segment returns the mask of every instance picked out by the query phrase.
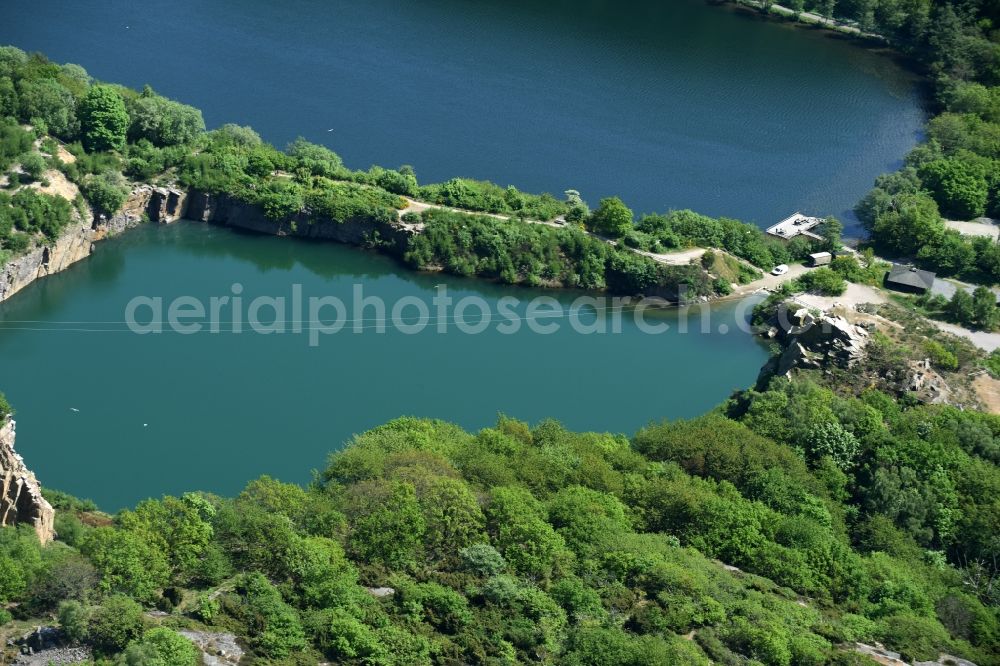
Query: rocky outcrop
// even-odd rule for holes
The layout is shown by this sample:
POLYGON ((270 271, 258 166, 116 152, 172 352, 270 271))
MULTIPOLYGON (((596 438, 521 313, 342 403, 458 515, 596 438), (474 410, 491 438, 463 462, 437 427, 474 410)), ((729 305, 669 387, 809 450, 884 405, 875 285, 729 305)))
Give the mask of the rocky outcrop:
POLYGON ((64 270, 72 264, 89 256, 93 251, 95 242, 139 225, 148 220, 164 223, 179 219, 183 214, 187 198, 185 193, 179 190, 142 185, 133 190, 120 211, 109 219, 102 217, 95 219, 88 213, 67 227, 57 240, 50 245, 40 245, 0 267, 0 301, 5 300, 39 278, 64 270))
POLYGON ((291 236, 330 241, 359 246, 378 246, 391 254, 402 255, 406 248, 410 237, 417 231, 396 219, 388 221, 379 220, 372 216, 362 216, 341 221, 310 217, 307 213, 301 213, 280 221, 269 219, 260 206, 246 203, 228 195, 191 191, 188 196, 184 217, 192 220, 208 222, 268 235, 291 236))
POLYGON ((14 449, 15 431, 15 422, 8 417, 0 426, 0 527, 16 524, 29 524, 33 526, 40 541, 44 544, 52 540, 54 533, 54 508, 43 498, 40 486, 34 474, 26 467, 22 458, 14 449))
POLYGON ((243 202, 230 196, 139 184, 131 193, 119 212, 109 218, 102 216, 95 219, 89 215, 73 224, 51 245, 41 245, 0 267, 0 301, 5 300, 39 278, 62 270, 91 254, 96 241, 148 222, 167 223, 183 218, 214 223, 263 234, 282 236, 295 236, 361 246, 378 247, 383 251, 400 256, 406 251, 410 237, 420 230, 397 219, 383 221, 371 216, 361 216, 340 222, 321 218, 314 219, 303 212, 285 220, 275 221, 268 218, 261 207, 243 202))
POLYGON ((147 220, 160 223, 169 223, 181 218, 184 214, 187 202, 187 194, 179 189, 140 185, 134 189, 118 213, 107 219, 100 217, 94 226, 99 238, 108 235, 112 235, 137 226, 147 220))
POLYGON ((804 308, 792 314, 787 326, 777 330, 777 334, 783 338, 784 346, 782 353, 772 358, 762 369, 759 381, 778 375, 788 376, 794 368, 808 368, 817 369, 831 367, 850 368, 862 360, 869 338, 869 333, 865 328, 852 324, 842 317, 823 314, 815 317, 804 308))
POLYGON ((14 666, 46 666, 68 664, 82 664, 91 662, 92 656, 90 648, 85 646, 71 646, 60 628, 53 626, 36 626, 33 630, 17 639, 8 640, 8 646, 17 649, 17 655, 10 663, 14 666))
POLYGON ((952 390, 942 376, 934 370, 929 359, 909 363, 910 376, 906 389, 915 394, 918 399, 925 403, 932 404, 949 404, 952 396, 952 390))
POLYGON ((61 271, 70 265, 90 255, 94 237, 91 222, 86 220, 74 223, 51 245, 38 246, 27 253, 12 260, 0 268, 0 302, 16 293, 38 278, 61 271))
POLYGON ((184 630, 177 632, 194 643, 202 652, 202 663, 206 666, 236 666, 240 661, 245 653, 238 643, 235 635, 231 633, 222 633, 184 630))

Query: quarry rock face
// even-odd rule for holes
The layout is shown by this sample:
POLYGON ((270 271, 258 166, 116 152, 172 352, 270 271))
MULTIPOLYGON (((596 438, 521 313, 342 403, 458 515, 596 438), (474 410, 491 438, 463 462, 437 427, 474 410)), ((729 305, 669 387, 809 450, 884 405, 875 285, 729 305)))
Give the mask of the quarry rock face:
POLYGON ((90 255, 93 244, 93 233, 90 220, 75 222, 65 229, 60 237, 50 245, 40 245, 0 267, 0 301, 4 300, 39 278, 63 270, 70 265, 90 255))
POLYGON ((787 375, 795 368, 821 368, 830 367, 849 368, 863 359, 870 335, 865 328, 852 324, 842 317, 823 314, 816 317, 803 309, 791 316, 793 324, 785 331, 784 351, 767 363, 762 371, 762 376, 787 375))
POLYGON ((38 244, 23 255, 16 257, 0 267, 0 301, 5 300, 38 279, 64 270, 73 264, 88 257, 93 251, 95 242, 103 238, 137 226, 147 219, 157 222, 171 222, 182 215, 186 194, 178 190, 142 185, 133 190, 120 211, 107 220, 102 216, 95 220, 89 212, 77 217, 51 244, 38 244))
POLYGON ((26 466, 22 458, 14 449, 15 431, 15 422, 8 417, 0 426, 0 526, 8 526, 18 524, 28 524, 33 526, 42 544, 48 543, 54 537, 54 510, 42 495, 40 486, 35 476, 26 466))
POLYGON ((305 210, 281 220, 274 220, 268 217, 261 206, 245 202, 230 195, 191 190, 186 197, 184 215, 186 219, 211 223, 268 235, 296 237, 337 242, 356 246, 371 246, 376 243, 391 253, 401 257, 405 253, 410 237, 420 232, 421 226, 404 223, 398 219, 380 220, 364 215, 340 221, 316 217, 305 210))

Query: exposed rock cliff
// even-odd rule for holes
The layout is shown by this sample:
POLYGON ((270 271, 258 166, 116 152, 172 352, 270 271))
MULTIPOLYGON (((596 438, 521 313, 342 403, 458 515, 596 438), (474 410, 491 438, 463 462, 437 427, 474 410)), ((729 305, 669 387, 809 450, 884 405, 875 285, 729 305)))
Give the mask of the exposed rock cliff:
POLYGON ((100 218, 94 226, 99 238, 110 234, 114 234, 139 225, 146 220, 162 223, 168 223, 182 218, 186 206, 187 196, 185 192, 172 188, 154 187, 150 185, 140 185, 133 190, 120 211, 109 219, 100 218))
POLYGON ((784 348, 781 354, 772 358, 761 371, 760 380, 776 375, 787 375, 795 368, 823 368, 832 366, 849 369, 863 359, 870 333, 864 328, 851 323, 842 317, 823 314, 815 317, 806 310, 802 309, 792 314, 790 326, 778 331, 778 335, 783 337, 784 348))
POLYGON ((54 510, 42 495, 40 486, 34 474, 26 467, 22 457, 14 451, 15 429, 15 422, 8 417, 0 426, 0 527, 16 524, 29 524, 33 526, 42 544, 51 541, 54 535, 54 510))
POLYGON ((63 270, 72 264, 89 256, 93 250, 94 242, 103 238, 137 226, 147 219, 158 222, 168 222, 178 219, 183 213, 187 195, 179 190, 142 185, 133 190, 120 211, 109 219, 100 218, 96 220, 89 214, 70 225, 52 245, 41 245, 0 267, 0 301, 5 300, 37 279, 63 270))
POLYGON ((133 190, 120 211, 111 217, 94 219, 90 216, 73 224, 51 245, 40 246, 0 267, 0 302, 10 297, 38 278, 60 271, 92 254, 94 242, 137 226, 145 221, 167 223, 182 218, 214 223, 264 234, 282 236, 289 235, 362 246, 378 246, 384 251, 401 256, 408 246, 408 238, 420 231, 398 220, 382 221, 369 217, 361 217, 340 222, 322 219, 313 219, 304 213, 280 222, 270 220, 259 206, 248 204, 227 195, 215 195, 197 191, 187 193, 178 189, 140 185, 133 190))
POLYGON ((188 219, 213 223, 269 235, 292 236, 338 242, 352 245, 367 246, 378 245, 393 254, 401 255, 406 249, 409 237, 418 231, 397 220, 383 222, 370 217, 359 217, 341 222, 319 218, 312 218, 302 212, 287 220, 275 221, 267 217, 260 206, 246 203, 224 194, 211 194, 192 190, 187 197, 187 206, 183 216, 188 219))
POLYGON ((92 250, 93 233, 90 219, 73 223, 52 245, 40 246, 0 267, 0 302, 10 297, 38 278, 63 270, 73 263, 88 256, 92 250))

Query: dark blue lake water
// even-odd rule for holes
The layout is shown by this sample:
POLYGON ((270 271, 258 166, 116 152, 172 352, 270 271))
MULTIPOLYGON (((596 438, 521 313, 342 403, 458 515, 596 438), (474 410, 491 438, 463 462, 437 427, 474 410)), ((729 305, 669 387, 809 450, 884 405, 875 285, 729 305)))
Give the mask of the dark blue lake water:
POLYGON ((702 0, 612 1, 314 0, 174 0, 78 2, 47 0, 7 0, 0 23, 0 41, 84 65, 94 77, 136 86, 144 84, 201 108, 210 127, 229 122, 251 125, 279 146, 300 135, 338 150, 351 167, 414 165, 422 182, 460 175, 488 179, 534 191, 580 190, 589 201, 619 193, 637 212, 683 208, 770 224, 793 210, 845 216, 879 173, 893 169, 916 141, 923 116, 912 77, 888 60, 826 33, 780 25, 709 6, 702 0))

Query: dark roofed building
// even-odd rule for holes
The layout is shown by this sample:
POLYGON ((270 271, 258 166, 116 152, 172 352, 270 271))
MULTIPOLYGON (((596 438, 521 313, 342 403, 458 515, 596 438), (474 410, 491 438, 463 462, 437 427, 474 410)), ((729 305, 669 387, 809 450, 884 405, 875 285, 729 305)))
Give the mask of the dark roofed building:
POLYGON ((893 265, 890 271, 886 274, 884 282, 886 287, 899 291, 922 294, 930 290, 934 283, 936 277, 934 272, 927 271, 904 265, 893 265))

